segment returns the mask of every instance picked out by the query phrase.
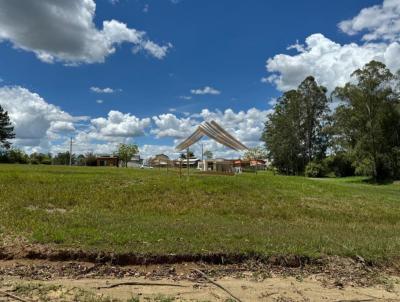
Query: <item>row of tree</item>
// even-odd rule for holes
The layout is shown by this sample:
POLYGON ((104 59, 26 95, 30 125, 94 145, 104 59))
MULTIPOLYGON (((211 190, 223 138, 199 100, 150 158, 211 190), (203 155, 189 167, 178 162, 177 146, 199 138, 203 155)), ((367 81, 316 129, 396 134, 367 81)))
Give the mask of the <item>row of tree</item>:
MULTIPOLYGON (((25 164, 62 165, 69 165, 70 161, 70 152, 62 152, 55 155, 35 152, 29 155, 22 150, 15 148, 6 149, 0 150, 0 163, 12 163, 25 164)), ((96 156, 92 153, 86 153, 77 155, 72 153, 71 160, 72 165, 85 166, 96 166, 96 156)))
MULTIPOLYGON (((96 155, 90 152, 85 154, 72 154, 71 157, 69 152, 61 152, 53 156, 51 153, 42 153, 34 152, 29 155, 21 149, 13 148, 9 148, 10 144, 6 147, 0 148, 0 163, 11 163, 28 164, 61 165, 67 165, 71 164, 77 166, 97 166, 97 159, 96 155)), ((118 156, 123 166, 127 166, 128 161, 139 152, 137 145, 131 144, 120 144, 117 151, 113 155, 118 156)))
POLYGON ((313 77, 307 77, 296 89, 285 92, 278 100, 273 113, 269 114, 262 137, 268 151, 268 155, 279 172, 292 175, 306 174, 312 176, 322 176, 331 171, 340 177, 355 174, 372 176, 375 180, 394 179, 400 179, 400 73, 394 75, 383 63, 372 61, 356 71, 352 75, 352 80, 342 87, 337 87, 328 97, 326 88, 317 84, 313 77))

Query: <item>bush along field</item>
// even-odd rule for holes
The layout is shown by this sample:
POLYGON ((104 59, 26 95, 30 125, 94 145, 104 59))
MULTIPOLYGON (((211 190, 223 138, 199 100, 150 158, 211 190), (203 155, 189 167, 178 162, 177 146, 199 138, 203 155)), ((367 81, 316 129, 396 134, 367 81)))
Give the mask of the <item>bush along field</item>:
POLYGON ((90 252, 100 252, 127 253, 141 255, 195 255, 230 254, 263 257, 274 255, 296 255, 315 258, 324 255, 359 256, 373 261, 392 260, 399 256, 400 246, 400 184, 371 185, 361 177, 312 179, 274 175, 267 172, 229 176, 192 175, 188 180, 174 171, 84 167, 0 165, 0 237, 5 247, 10 238, 61 249, 79 249, 90 252))

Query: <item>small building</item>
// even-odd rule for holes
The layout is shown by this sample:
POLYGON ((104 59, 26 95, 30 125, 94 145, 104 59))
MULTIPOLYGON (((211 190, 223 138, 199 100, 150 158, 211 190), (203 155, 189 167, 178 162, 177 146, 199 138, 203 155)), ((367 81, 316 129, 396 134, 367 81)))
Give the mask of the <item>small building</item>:
POLYGON ((256 160, 242 159, 238 159, 233 161, 233 165, 236 173, 246 171, 265 170, 267 166, 266 161, 260 159, 256 160))
POLYGON ((168 167, 170 164, 170 159, 167 155, 163 154, 158 154, 148 160, 148 165, 152 167, 168 167))
POLYGON ((217 159, 212 159, 200 161, 198 164, 198 169, 204 172, 208 172, 213 171, 211 172, 228 173, 235 173, 233 161, 221 158, 215 158, 217 159))
MULTIPOLYGON (((139 154, 135 155, 128 161, 127 166, 129 168, 141 168, 143 165, 144 160, 141 158, 139 154)), ((123 166, 123 164, 121 161, 120 166, 123 166)))
POLYGON ((119 158, 116 156, 100 156, 96 158, 96 165, 99 166, 105 166, 118 167, 119 165, 119 158))
MULTIPOLYGON (((187 159, 180 158, 173 161, 173 165, 176 167, 187 167, 187 159)), ((198 158, 189 158, 189 167, 194 168, 198 168, 198 165, 200 161, 198 158)))

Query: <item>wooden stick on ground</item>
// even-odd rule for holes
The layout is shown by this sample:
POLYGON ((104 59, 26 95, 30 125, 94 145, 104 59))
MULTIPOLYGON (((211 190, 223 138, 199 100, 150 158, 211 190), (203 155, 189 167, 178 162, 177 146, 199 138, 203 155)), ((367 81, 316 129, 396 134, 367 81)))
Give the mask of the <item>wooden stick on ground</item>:
POLYGON ((10 293, 4 291, 0 291, 0 295, 1 294, 5 296, 7 296, 15 300, 23 302, 30 302, 30 300, 27 300, 14 295, 10 293))
POLYGON ((213 284, 227 293, 238 302, 242 302, 242 300, 241 300, 224 287, 221 285, 217 283, 210 278, 203 272, 201 270, 195 269, 193 270, 198 273, 208 281, 213 284))
POLYGON ((357 300, 352 299, 354 300, 338 300, 335 302, 366 302, 375 301, 377 300, 369 299, 364 299, 360 300, 356 299, 357 300))
POLYGON ((114 288, 120 286, 127 286, 131 285, 144 286, 157 286, 176 287, 186 287, 188 286, 178 284, 166 283, 160 283, 142 282, 137 282, 134 281, 130 282, 126 282, 116 283, 109 286, 99 287, 96 288, 99 289, 103 289, 114 288))

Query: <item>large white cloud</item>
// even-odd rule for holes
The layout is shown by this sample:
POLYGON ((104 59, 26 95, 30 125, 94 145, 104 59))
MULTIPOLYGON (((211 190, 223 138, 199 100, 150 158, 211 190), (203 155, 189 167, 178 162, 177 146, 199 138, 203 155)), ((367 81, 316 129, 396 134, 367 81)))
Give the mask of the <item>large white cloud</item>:
POLYGON ((58 133, 73 132, 75 128, 73 123, 81 120, 85 120, 87 117, 75 117, 64 111, 58 107, 48 103, 39 95, 19 86, 9 87, 0 87, 0 105, 9 112, 10 118, 15 127, 15 132, 18 144, 25 146, 34 146, 42 144, 49 136, 55 137, 58 133))
POLYGON ((354 35, 360 33, 365 32, 362 39, 368 41, 381 39, 391 41, 399 41, 400 35, 400 0, 384 0, 382 5, 377 5, 370 7, 361 10, 359 14, 352 19, 343 21, 339 23, 339 28, 344 32, 350 35, 354 35))
MULTIPOLYGON (((134 143, 135 138, 145 135, 146 128, 150 126, 151 122, 150 118, 141 119, 129 113, 123 113, 115 110, 111 110, 106 117, 100 117, 92 119, 81 128, 76 130, 73 139, 73 152, 76 154, 84 154, 90 152, 97 154, 111 154, 116 151, 120 143, 134 143)), ((53 144, 50 150, 54 153, 68 151, 70 141, 68 137, 64 137, 62 143, 53 144)))
POLYGON ((319 33, 308 36, 304 45, 298 44, 292 45, 287 49, 294 49, 298 52, 293 55, 279 54, 267 60, 266 69, 271 74, 262 81, 274 83, 278 89, 282 91, 294 88, 309 75, 313 75, 319 83, 325 86, 331 91, 336 87, 349 81, 351 73, 372 60, 377 60, 383 62, 393 71, 400 69, 400 46, 399 42, 400 32, 400 0, 387 0, 381 5, 364 9, 354 19, 341 22, 339 26, 345 33, 354 34, 363 31, 368 31, 364 36, 365 42, 360 44, 354 43, 341 45, 319 33))
POLYGON ((69 147, 69 139, 72 135, 74 139, 74 152, 79 152, 83 153, 90 152, 107 153, 116 150, 116 146, 121 142, 132 142, 135 137, 144 135, 145 131, 151 124, 151 119, 147 118, 141 119, 129 113, 123 113, 113 110, 109 112, 107 117, 102 117, 90 119, 85 116, 74 116, 64 111, 60 108, 54 105, 49 103, 39 95, 19 86, 11 87, 4 86, 0 88, 0 104, 9 114, 11 121, 15 128, 16 139, 13 141, 15 146, 23 149, 28 152, 33 152, 37 151, 44 152, 50 151, 55 152, 66 151, 69 147))
POLYGON ((156 126, 156 127, 150 131, 158 138, 167 137, 179 138, 183 138, 191 134, 196 124, 195 120, 188 118, 179 118, 174 114, 169 113, 165 114, 162 114, 158 116, 154 116, 153 120, 156 126))
POLYGON ((108 114, 107 118, 101 117, 91 120, 91 134, 95 138, 101 140, 111 140, 117 138, 122 138, 135 137, 144 135, 146 128, 150 126, 151 122, 150 118, 141 119, 129 113, 125 114, 115 110, 111 110, 108 114))
POLYGON ((203 120, 208 121, 214 120, 218 123, 238 139, 248 145, 252 146, 259 143, 262 132, 264 128, 264 124, 266 120, 267 114, 271 111, 265 110, 261 110, 254 108, 252 108, 246 111, 240 111, 236 112, 231 109, 227 109, 222 112, 218 110, 214 111, 211 111, 207 109, 203 109, 200 114, 195 116, 200 116, 203 120))
POLYGON ((168 44, 161 46, 149 40, 145 32, 130 28, 124 23, 114 20, 103 21, 102 29, 97 29, 93 21, 95 15, 96 3, 92 0, 43 0, 37 1, 13 0, 11 1, 0 1, 0 40, 11 41, 14 47, 34 52, 39 59, 45 62, 61 61, 70 64, 105 62, 105 58, 116 51, 116 46, 124 42, 132 44, 134 52, 142 50, 159 59, 163 58, 172 45, 168 44))

